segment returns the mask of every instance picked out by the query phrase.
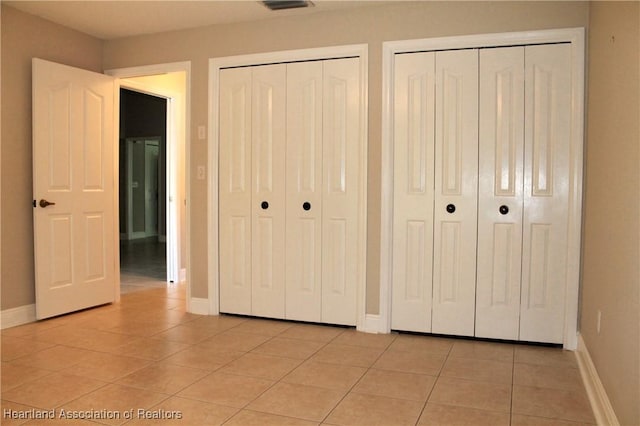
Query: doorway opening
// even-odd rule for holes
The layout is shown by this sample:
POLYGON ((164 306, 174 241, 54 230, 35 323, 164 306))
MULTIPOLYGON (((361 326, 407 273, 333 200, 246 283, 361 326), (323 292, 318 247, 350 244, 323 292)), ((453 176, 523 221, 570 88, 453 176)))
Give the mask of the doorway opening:
POLYGON ((171 225, 167 220, 168 195, 167 190, 167 116, 168 100, 164 98, 128 89, 120 88, 120 134, 119 138, 120 260, 121 294, 150 287, 162 287, 175 280, 167 274, 167 230, 171 225))

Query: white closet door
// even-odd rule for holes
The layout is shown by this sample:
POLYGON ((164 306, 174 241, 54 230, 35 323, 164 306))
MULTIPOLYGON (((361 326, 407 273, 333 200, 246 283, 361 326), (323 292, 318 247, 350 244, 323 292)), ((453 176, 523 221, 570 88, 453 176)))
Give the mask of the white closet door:
POLYGON ((322 61, 287 64, 286 175, 286 304, 286 319, 321 322, 322 278, 321 272, 322 220, 322 94, 323 88, 322 61))
POLYGON ((252 199, 251 203, 252 219, 252 315, 284 319, 285 303, 285 159, 286 64, 252 67, 252 199))
POLYGON ((571 112, 571 70, 570 66, 571 52, 570 44, 531 46, 525 47, 525 97, 526 101, 525 130, 524 215, 522 290, 522 299, 520 329, 520 340, 541 342, 562 343, 564 324, 568 199, 569 151, 571 112))
POLYGON ((434 251, 433 303, 432 331, 436 333, 474 336, 476 265, 478 152, 478 50, 436 52, 436 111, 435 166, 434 251))
POLYGON ((431 332, 433 229, 434 177, 435 98, 435 52, 395 55, 394 104, 394 192, 392 322, 392 329, 421 332, 431 332))
POLYGON ((524 46, 480 50, 479 167, 478 229, 477 257, 476 336, 480 337, 517 340, 519 335, 519 325, 522 246, 524 118, 524 46))
POLYGON ((226 313, 251 314, 252 275, 251 244, 251 116, 251 68, 238 68, 220 70, 219 185, 219 206, 220 300, 220 311, 226 313))
POLYGON ((357 284, 360 278, 358 268, 361 260, 358 246, 359 234, 359 225, 358 208, 360 200, 360 184, 361 174, 360 153, 361 93, 359 77, 359 58, 349 58, 324 61, 323 116, 322 146, 323 150, 322 221, 322 321, 326 323, 356 325, 356 310, 357 284))

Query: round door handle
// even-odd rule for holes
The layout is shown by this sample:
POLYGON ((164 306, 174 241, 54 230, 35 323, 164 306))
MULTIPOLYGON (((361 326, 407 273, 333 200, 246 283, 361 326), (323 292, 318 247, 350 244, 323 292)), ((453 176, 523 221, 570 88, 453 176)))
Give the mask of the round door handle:
POLYGON ((39 204, 41 208, 45 208, 51 205, 55 205, 55 203, 54 202, 50 202, 44 199, 41 199, 39 202, 39 204))
POLYGON ((501 205, 499 208, 499 210, 500 214, 504 215, 508 214, 509 210, 508 206, 504 205, 501 205))
POLYGON ((308 202, 304 202, 302 206, 305 211, 307 211, 311 209, 311 204, 308 202))
POLYGON ((262 209, 264 210, 268 209, 269 205, 270 204, 266 201, 262 201, 261 206, 262 209))
POLYGON ((446 211, 451 214, 455 212, 456 208, 454 204, 448 204, 446 207, 446 211))

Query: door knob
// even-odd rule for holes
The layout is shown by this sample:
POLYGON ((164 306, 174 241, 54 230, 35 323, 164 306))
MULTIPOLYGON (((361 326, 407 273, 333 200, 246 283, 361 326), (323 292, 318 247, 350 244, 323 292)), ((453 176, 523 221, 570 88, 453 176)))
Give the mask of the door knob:
POLYGON ((304 210, 307 211, 311 209, 311 204, 308 202, 304 202, 302 207, 303 207, 304 210))
POLYGON ((45 208, 48 206, 52 205, 56 205, 55 204, 54 202, 50 202, 44 199, 41 199, 39 202, 40 207, 45 208))
POLYGON ((504 205, 501 205, 499 208, 499 210, 500 214, 504 215, 508 214, 509 210, 508 206, 504 205))
POLYGON ((446 211, 449 213, 454 213, 456 209, 455 205, 453 204, 448 204, 446 207, 446 211))
POLYGON ((264 210, 268 209, 269 205, 270 204, 266 201, 263 201, 261 204, 261 208, 264 210))

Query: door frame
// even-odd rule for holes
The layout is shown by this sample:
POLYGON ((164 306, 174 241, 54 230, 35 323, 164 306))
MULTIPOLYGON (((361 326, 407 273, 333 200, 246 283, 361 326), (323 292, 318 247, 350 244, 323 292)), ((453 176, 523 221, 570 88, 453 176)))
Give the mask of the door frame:
POLYGON ((571 28, 534 31, 484 34, 383 42, 383 69, 382 76, 383 90, 381 167, 381 230, 380 283, 379 291, 380 303, 380 311, 375 326, 380 333, 389 333, 391 329, 391 313, 393 226, 393 154, 394 150, 393 133, 393 102, 394 60, 396 54, 411 52, 551 43, 571 43, 572 109, 570 152, 568 233, 566 283, 565 317, 563 347, 574 351, 577 347, 580 264, 582 215, 584 132, 585 28, 571 28))
POLYGON ((360 279, 357 285, 356 310, 356 328, 363 331, 365 324, 366 289, 367 185, 368 97, 368 44, 348 45, 272 52, 213 58, 209 58, 209 113, 208 120, 210 148, 208 154, 209 173, 208 184, 208 294, 209 315, 219 315, 219 237, 218 233, 219 219, 218 167, 219 145, 219 72, 223 68, 272 64, 276 63, 356 57, 360 57, 360 81, 362 97, 361 102, 360 138, 360 159, 362 168, 359 185, 360 192, 359 207, 358 251, 360 255, 358 262, 358 268, 360 279))
MULTIPOLYGON (((167 220, 172 223, 167 229, 167 242, 169 247, 171 239, 175 242, 172 249, 168 250, 168 265, 173 265, 172 278, 175 283, 187 281, 186 294, 187 311, 192 312, 197 306, 191 307, 191 286, 190 273, 191 269, 190 246, 191 235, 190 224, 190 204, 185 201, 190 199, 190 181, 188 172, 190 165, 190 99, 191 61, 186 61, 106 70, 105 74, 116 77, 116 103, 115 108, 120 109, 120 89, 123 88, 167 99, 168 106, 167 123, 167 176, 169 180, 167 187, 167 200, 173 192, 178 199, 173 208, 168 205, 167 212, 167 220), (150 86, 126 79, 131 78, 165 74, 174 72, 185 72, 185 96, 167 89, 150 86), (184 134, 184 143, 175 135, 171 131, 171 123, 175 123, 180 112, 179 103, 182 103, 185 111, 184 134), (186 204, 185 223, 186 230, 180 230, 179 211, 183 200, 186 204), (180 248, 182 239, 184 239, 186 248, 184 261, 185 271, 180 271, 180 248), (184 174, 185 194, 180 193, 177 183, 179 173, 184 174), (180 171, 180 165, 177 160, 179 154, 183 154, 185 163, 184 170, 180 171)), ((119 167, 119 154, 116 158, 115 167, 119 167)), ((119 124, 119 113, 115 117, 119 124)), ((116 202, 116 215, 119 207, 116 202)), ((116 139, 119 147, 119 135, 116 139)))

